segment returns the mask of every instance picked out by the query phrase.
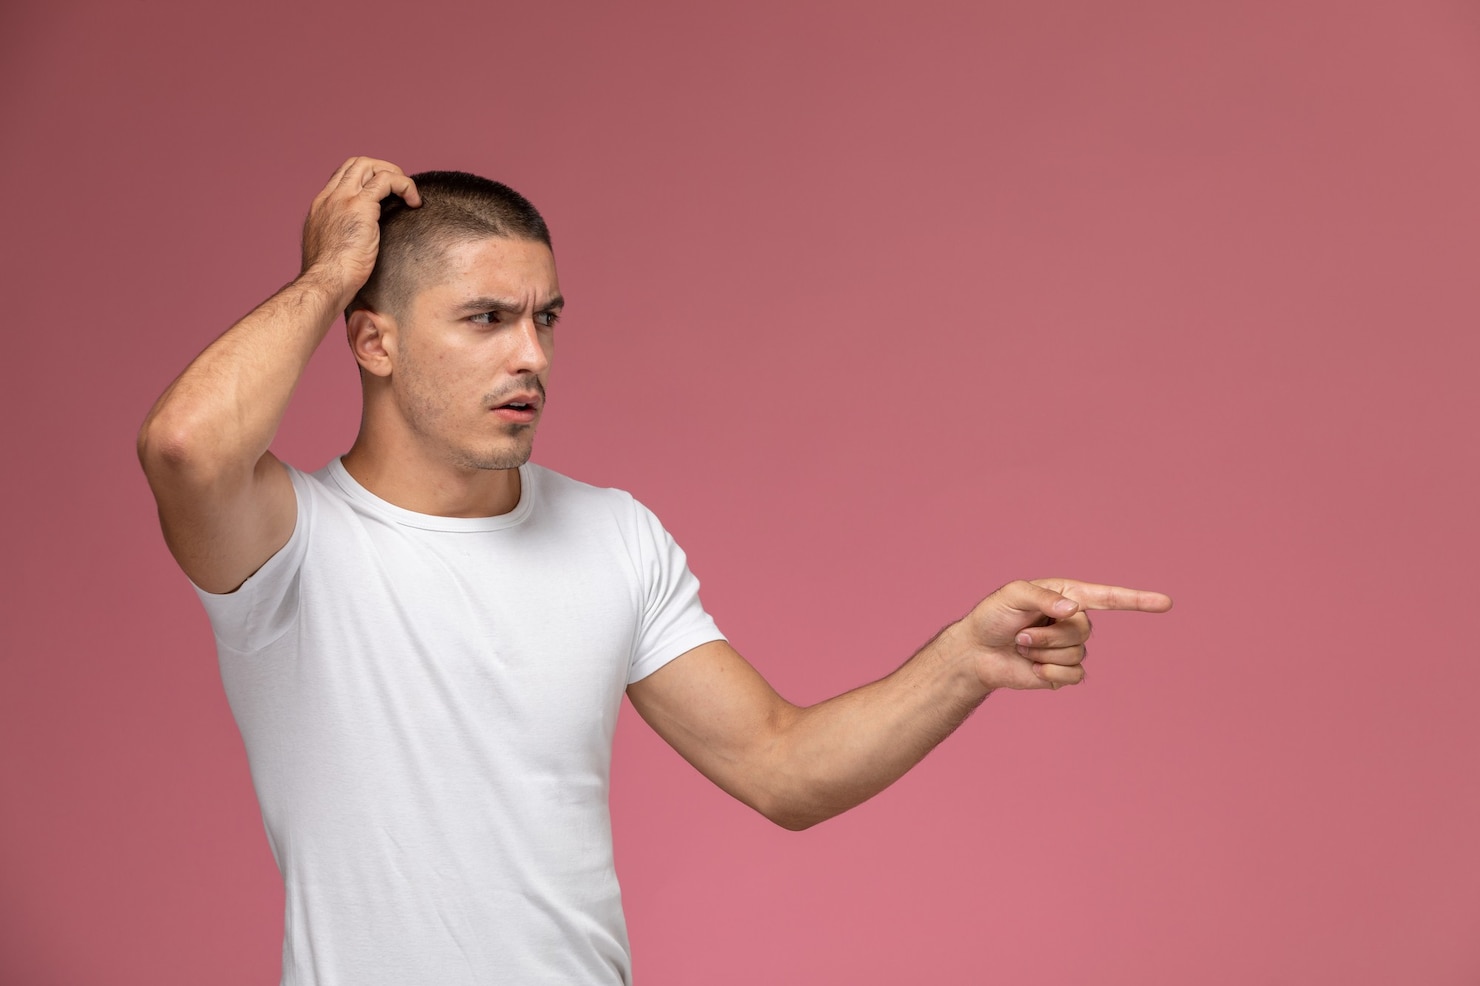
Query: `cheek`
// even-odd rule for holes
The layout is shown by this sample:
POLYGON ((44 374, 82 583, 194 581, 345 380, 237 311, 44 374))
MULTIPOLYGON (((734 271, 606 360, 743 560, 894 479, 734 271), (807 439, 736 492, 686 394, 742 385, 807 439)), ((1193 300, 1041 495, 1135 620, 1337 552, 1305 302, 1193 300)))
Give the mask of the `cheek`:
POLYGON ((440 416, 461 399, 470 384, 458 378, 464 375, 456 361, 448 359, 446 353, 436 353, 423 358, 419 356, 404 360, 400 369, 400 391, 404 404, 421 418, 440 416))
POLYGON ((433 391, 447 398, 477 385, 479 363, 476 353, 440 351, 424 362, 418 361, 418 383, 422 389, 433 391))

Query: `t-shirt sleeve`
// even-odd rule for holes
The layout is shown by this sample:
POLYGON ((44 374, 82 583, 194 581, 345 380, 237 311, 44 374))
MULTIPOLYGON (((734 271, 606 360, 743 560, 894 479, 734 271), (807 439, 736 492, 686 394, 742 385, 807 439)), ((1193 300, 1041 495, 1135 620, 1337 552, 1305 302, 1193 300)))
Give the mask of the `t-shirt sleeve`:
POLYGON ((639 572, 644 581, 644 605, 629 670, 628 684, 640 680, 696 646, 725 638, 700 602, 698 580, 689 569, 685 554, 651 511, 635 500, 639 572))
POLYGON ((252 654, 276 640, 296 621, 298 613, 300 574, 312 525, 313 503, 310 488, 311 480, 301 472, 284 464, 292 481, 297 503, 294 529, 288 541, 235 591, 221 595, 194 586, 206 611, 219 647, 224 651, 252 654))

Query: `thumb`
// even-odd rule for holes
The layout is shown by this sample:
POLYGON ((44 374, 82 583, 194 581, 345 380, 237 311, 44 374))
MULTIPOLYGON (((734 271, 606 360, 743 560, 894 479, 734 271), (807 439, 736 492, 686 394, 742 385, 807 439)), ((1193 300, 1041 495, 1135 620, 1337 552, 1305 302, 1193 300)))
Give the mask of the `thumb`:
POLYGON ((1019 632, 1028 627, 1071 617, 1079 608, 1078 603, 1049 588, 1020 580, 1006 584, 982 601, 973 612, 973 621, 983 642, 991 646, 1004 646, 1011 643, 1019 632))

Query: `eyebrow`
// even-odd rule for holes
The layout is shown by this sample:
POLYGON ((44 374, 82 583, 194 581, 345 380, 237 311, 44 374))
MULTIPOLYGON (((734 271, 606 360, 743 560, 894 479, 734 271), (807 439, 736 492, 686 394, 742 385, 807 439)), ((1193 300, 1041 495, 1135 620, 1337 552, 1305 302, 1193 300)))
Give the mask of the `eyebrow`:
MULTIPOLYGON (((459 315, 489 312, 495 312, 516 314, 523 311, 524 307, 521 303, 509 299, 493 297, 477 297, 459 305, 455 310, 459 315)), ((537 312, 546 312, 562 308, 566 302, 562 296, 556 295, 537 308, 537 312)))

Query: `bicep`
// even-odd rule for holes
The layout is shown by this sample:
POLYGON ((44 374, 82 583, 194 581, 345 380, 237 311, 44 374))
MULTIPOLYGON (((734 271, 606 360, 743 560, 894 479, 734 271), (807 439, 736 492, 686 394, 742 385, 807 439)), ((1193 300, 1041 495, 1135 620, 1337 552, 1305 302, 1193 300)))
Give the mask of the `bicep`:
POLYGON ((761 769, 777 739, 800 711, 781 697, 727 641, 715 640, 692 649, 627 688, 628 697, 643 719, 688 762, 728 793, 754 806, 753 792, 761 769))
POLYGON ((233 592, 287 543, 297 520, 297 499, 287 468, 270 453, 263 454, 248 476, 207 478, 191 475, 183 470, 155 469, 147 473, 158 507, 161 526, 168 547, 185 574, 201 589, 216 594, 233 592))

